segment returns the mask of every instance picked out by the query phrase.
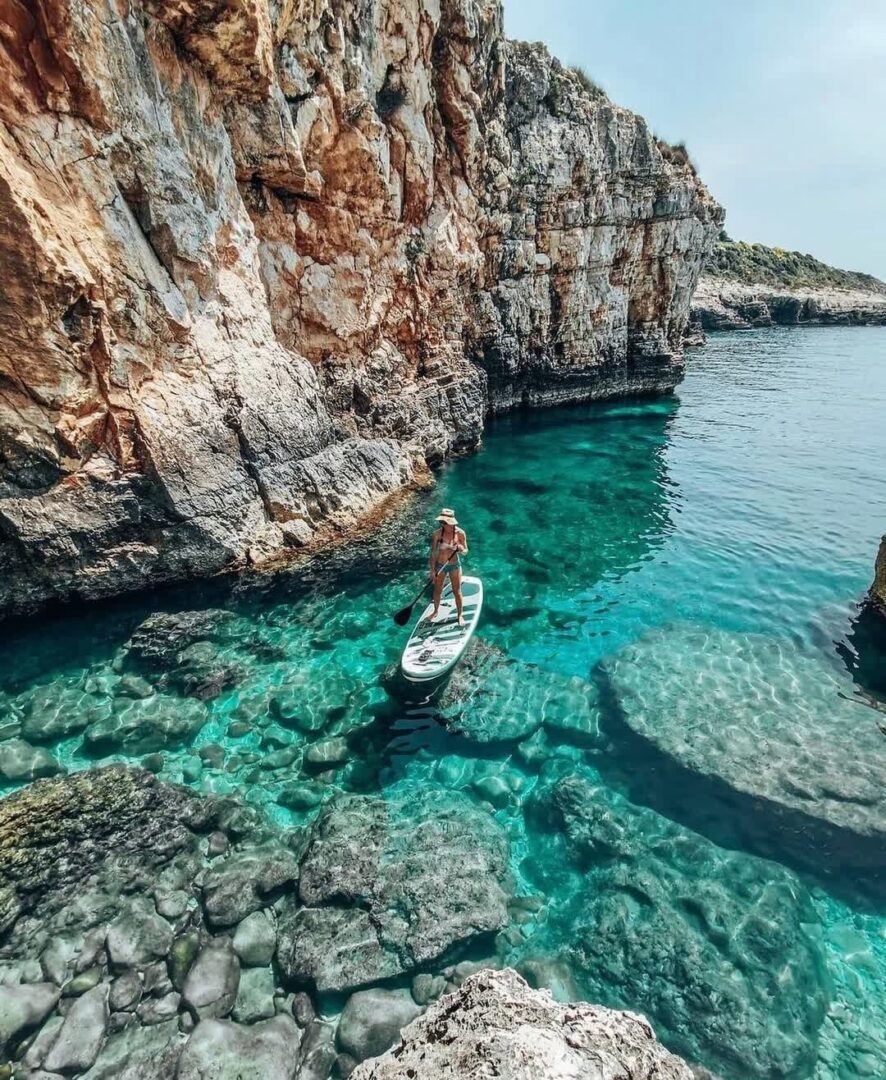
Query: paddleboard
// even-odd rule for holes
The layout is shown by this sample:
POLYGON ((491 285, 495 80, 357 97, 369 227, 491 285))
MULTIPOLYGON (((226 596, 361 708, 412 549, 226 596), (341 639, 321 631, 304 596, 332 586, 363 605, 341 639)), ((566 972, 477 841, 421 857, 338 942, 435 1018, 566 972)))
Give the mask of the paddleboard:
POLYGON ((439 678, 449 672, 459 660, 471 638, 479 620, 483 601, 483 585, 478 577, 462 577, 463 614, 466 625, 459 628, 454 598, 448 579, 443 591, 437 620, 432 622, 433 604, 429 603, 416 623, 401 657, 401 672, 411 682, 424 682, 439 678))

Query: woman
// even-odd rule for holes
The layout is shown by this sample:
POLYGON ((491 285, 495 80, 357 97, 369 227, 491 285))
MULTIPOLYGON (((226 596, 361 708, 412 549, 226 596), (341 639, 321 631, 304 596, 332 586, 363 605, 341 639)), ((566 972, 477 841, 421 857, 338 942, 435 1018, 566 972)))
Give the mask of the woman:
POLYGON ((442 525, 432 536, 429 562, 431 575, 434 584, 432 621, 437 619, 439 610, 441 596, 447 575, 449 576, 456 605, 459 626, 465 626, 462 610, 461 576, 460 555, 468 553, 468 546, 465 532, 459 528, 452 508, 443 508, 436 519, 442 525))

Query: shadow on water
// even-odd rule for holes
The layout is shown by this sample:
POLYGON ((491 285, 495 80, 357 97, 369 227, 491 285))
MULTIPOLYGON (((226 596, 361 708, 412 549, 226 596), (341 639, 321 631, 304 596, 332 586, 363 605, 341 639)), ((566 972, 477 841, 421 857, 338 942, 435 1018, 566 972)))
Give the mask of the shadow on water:
POLYGON ((844 639, 836 643, 835 650, 858 687, 877 701, 886 714, 886 618, 874 610, 869 603, 863 603, 851 621, 849 631, 844 639))

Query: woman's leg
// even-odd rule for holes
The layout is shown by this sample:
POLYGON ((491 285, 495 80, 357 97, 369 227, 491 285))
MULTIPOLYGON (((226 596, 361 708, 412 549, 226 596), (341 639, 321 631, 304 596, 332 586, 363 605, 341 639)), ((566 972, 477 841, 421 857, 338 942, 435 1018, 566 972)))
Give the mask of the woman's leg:
POLYGON ((450 575, 451 584, 455 600, 459 625, 464 625, 464 621, 462 613, 461 570, 453 570, 450 575))
POLYGON ((443 572, 436 572, 434 577, 433 596, 433 611, 432 618, 437 616, 446 576, 443 572))

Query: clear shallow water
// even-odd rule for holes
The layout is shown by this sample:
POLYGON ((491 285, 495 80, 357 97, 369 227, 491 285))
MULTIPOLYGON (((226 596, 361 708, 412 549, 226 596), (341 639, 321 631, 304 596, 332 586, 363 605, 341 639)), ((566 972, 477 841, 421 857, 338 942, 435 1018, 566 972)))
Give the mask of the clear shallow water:
MULTIPOLYGON (((886 337, 881 330, 829 329, 720 336, 690 355, 687 378, 673 399, 535 412, 498 419, 488 430, 483 452, 444 468, 434 493, 417 499, 376 538, 281 575, 191 586, 7 630, 0 666, 0 713, 11 736, 22 722, 69 768, 118 759, 149 762, 164 777, 210 791, 239 791, 283 824, 309 823, 318 811, 300 804, 339 790, 392 793, 416 784, 459 789, 488 802, 509 833, 515 890, 536 899, 486 953, 560 985, 560 992, 646 1011, 667 1043, 727 1077, 878 1077, 886 1075, 886 906, 880 892, 822 874, 773 839, 764 863, 743 848, 760 846, 692 777, 670 817, 646 807, 658 775, 657 761, 618 736, 599 678, 614 656, 651 633, 666 673, 657 700, 697 698, 697 709, 716 708, 738 725, 753 707, 727 658, 751 639, 762 658, 754 676, 761 690, 797 703, 798 728, 832 708, 829 696, 886 695, 885 642, 855 607, 872 577, 874 553, 886 519, 886 337), (389 675, 405 639, 388 618, 416 589, 435 506, 454 504, 471 540, 470 571, 483 576, 488 600, 474 662, 433 702, 404 703, 389 675), (222 611, 159 658, 126 646, 137 626, 154 612, 222 611), (723 662, 694 654, 687 628, 727 634, 723 662), (822 672, 813 689, 794 684, 811 658, 822 672), (170 733, 165 717, 186 714, 188 729, 170 733), (309 786, 310 800, 285 795, 295 783, 309 786), (279 748, 285 763, 265 769, 267 754, 279 748)), ((860 724, 877 714, 859 703, 860 724)))

